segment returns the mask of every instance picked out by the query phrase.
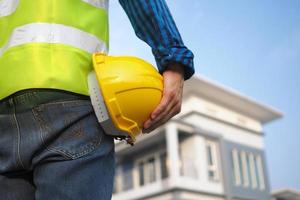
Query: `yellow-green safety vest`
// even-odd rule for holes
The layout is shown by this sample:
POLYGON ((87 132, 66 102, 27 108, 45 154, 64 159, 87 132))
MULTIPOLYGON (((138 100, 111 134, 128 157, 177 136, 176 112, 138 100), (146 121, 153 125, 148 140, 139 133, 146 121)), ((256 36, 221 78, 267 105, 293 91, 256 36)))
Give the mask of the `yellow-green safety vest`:
POLYGON ((76 93, 88 95, 87 76, 92 69, 92 53, 97 52, 107 52, 109 43, 108 18, 108 0, 0 0, 0 100, 18 91, 31 88, 52 88, 70 91, 76 93))

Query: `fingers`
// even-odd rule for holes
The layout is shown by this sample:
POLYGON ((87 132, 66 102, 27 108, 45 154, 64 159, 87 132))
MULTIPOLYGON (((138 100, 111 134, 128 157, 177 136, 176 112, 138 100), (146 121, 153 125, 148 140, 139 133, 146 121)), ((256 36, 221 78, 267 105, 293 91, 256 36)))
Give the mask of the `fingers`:
POLYGON ((167 105, 162 107, 163 108, 159 108, 157 109, 162 109, 154 118, 150 117, 144 124, 144 129, 143 133, 144 132, 148 129, 150 129, 153 125, 154 124, 158 121, 162 119, 166 114, 164 113, 167 113, 171 109, 173 105, 169 102, 167 105))
POLYGON ((146 129, 143 130, 143 133, 148 133, 152 131, 160 126, 164 124, 171 118, 179 113, 181 109, 181 102, 174 105, 174 106, 169 109, 168 109, 159 116, 159 119, 157 119, 154 121, 152 121, 152 123, 150 127, 146 129))
POLYGON ((171 118, 180 112, 181 108, 181 92, 178 93, 166 92, 163 97, 162 102, 156 109, 158 114, 154 113, 155 111, 152 113, 156 116, 155 117, 148 119, 144 124, 144 128, 143 132, 147 133, 153 130, 159 126, 163 124, 171 118), (165 104, 164 100, 168 102, 165 104))
POLYGON ((178 108, 179 111, 181 107, 181 98, 180 93, 176 94, 175 94, 170 93, 165 96, 168 96, 169 102, 165 110, 164 110, 158 115, 154 118, 153 117, 153 122, 156 123, 156 122, 161 120, 166 116, 169 114, 173 114, 172 116, 176 114, 178 108), (176 108, 175 109, 175 110, 172 109, 176 108), (179 109, 178 107, 179 104, 179 109))
POLYGON ((164 94, 162 99, 160 103, 152 113, 150 117, 152 120, 158 117, 161 113, 165 111, 169 108, 173 106, 172 103, 173 94, 164 94))

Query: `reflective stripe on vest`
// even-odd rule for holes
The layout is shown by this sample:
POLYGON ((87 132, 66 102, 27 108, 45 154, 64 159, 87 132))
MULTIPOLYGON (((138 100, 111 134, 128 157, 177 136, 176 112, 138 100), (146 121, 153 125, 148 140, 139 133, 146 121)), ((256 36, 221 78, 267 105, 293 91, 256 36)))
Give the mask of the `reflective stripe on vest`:
MULTIPOLYGON (((12 14, 4 17, 0 17, 0 47, 4 46, 7 43, 10 36, 14 29, 24 25, 38 22, 43 23, 52 23, 61 24, 73 27, 97 36, 100 39, 106 42, 108 47, 108 14, 106 9, 99 7, 97 7, 91 4, 81 0, 49 0, 45 1, 37 0, 19 0, 16 11, 12 14)), ((104 0, 99 0, 96 2, 104 2, 104 0)))
POLYGON ((104 0, 81 0, 87 3, 96 7, 101 8, 108 9, 108 1, 104 0))
POLYGON ((7 16, 15 12, 16 9, 19 4, 19 0, 1 0, 0 3, 0 17, 5 16, 7 16))
POLYGON ((107 12, 108 0, 51 0, 47 1, 31 0, 2 0, 0 6, 0 88, 0 99, 20 90, 32 88, 53 88, 60 89, 82 94, 88 95, 87 80, 87 75, 92 68, 92 61, 91 54, 95 52, 107 52, 108 44, 108 16, 107 12))
POLYGON ((8 49, 17 46, 29 43, 43 43, 62 44, 69 45, 86 51, 90 53, 99 52, 107 52, 105 43, 93 35, 87 33, 75 28, 62 25, 58 24, 38 23, 32 23, 34 24, 29 24, 16 28, 13 32, 8 42, 4 47, 0 48, 0 56, 8 49))

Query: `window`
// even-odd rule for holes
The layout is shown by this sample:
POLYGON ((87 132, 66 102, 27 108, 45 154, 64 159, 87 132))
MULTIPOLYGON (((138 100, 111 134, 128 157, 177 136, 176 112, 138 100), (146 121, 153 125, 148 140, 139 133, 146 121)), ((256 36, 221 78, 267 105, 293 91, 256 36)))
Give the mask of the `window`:
POLYGON ((117 193, 133 189, 134 188, 139 187, 156 182, 156 181, 167 178, 169 175, 168 169, 167 154, 165 150, 146 156, 133 162, 132 161, 128 162, 118 163, 116 169, 113 193, 117 193))
POLYGON ((232 152, 232 160, 234 175, 234 181, 236 186, 242 185, 241 184, 241 180, 240 161, 238 153, 239 152, 235 149, 233 149, 232 152))
POLYGON ((156 181, 156 173, 155 162, 155 158, 153 157, 149 159, 148 158, 147 165, 147 170, 149 175, 148 176, 148 182, 151 183, 155 181, 156 181))
POLYGON ((243 183, 244 187, 249 187, 249 179, 248 168, 246 154, 243 150, 241 153, 242 170, 243 179, 243 183))
POLYGON ((207 140, 206 143, 206 150, 207 158, 208 170, 208 174, 209 180, 217 181, 219 180, 218 167, 218 161, 217 150, 217 146, 216 142, 207 140))
POLYGON ((252 181, 251 172, 250 162, 249 153, 246 153, 246 157, 247 167, 247 171, 249 179, 249 186, 252 185, 252 181))
POLYGON ((149 179, 149 174, 151 174, 151 172, 146 169, 148 168, 147 165, 146 161, 140 161, 138 165, 138 173, 139 181, 138 185, 141 186, 146 185, 144 184, 148 183, 149 179))
POLYGON ((254 155, 256 154, 243 151, 239 152, 237 149, 233 149, 231 153, 232 157, 233 175, 234 184, 237 186, 243 185, 245 187, 252 187, 252 189, 258 189, 264 190, 265 188, 265 184, 263 168, 261 156, 259 155, 254 155))
POLYGON ((180 174, 183 176, 195 179, 198 179, 198 174, 197 167, 195 163, 195 158, 193 156, 189 156, 183 155, 180 153, 179 168, 180 166, 180 174))
POLYGON ((251 179, 252 187, 253 189, 257 188, 257 177, 256 172, 254 158, 254 156, 251 152, 249 155, 249 164, 251 179))
POLYGON ((139 185, 142 185, 140 186, 144 185, 144 162, 142 162, 138 164, 139 178, 139 185))
POLYGON ((198 179, 199 177, 199 167, 197 166, 198 160, 199 159, 197 155, 198 154, 194 152, 195 150, 195 141, 194 143, 195 136, 187 135, 189 133, 181 132, 180 131, 179 138, 179 165, 180 175, 191 179, 198 179))
POLYGON ((262 190, 266 189, 265 188, 264 174, 263 169, 262 161, 261 156, 256 156, 255 159, 256 171, 258 179, 259 184, 259 188, 262 190))
POLYGON ((160 166, 161 178, 164 179, 168 177, 167 162, 167 156, 166 152, 165 152, 161 154, 160 157, 160 166))
POLYGON ((166 152, 159 152, 146 157, 141 159, 136 162, 137 174, 137 186, 144 186, 144 185, 156 182, 158 180, 168 177, 167 162, 167 157, 166 152))

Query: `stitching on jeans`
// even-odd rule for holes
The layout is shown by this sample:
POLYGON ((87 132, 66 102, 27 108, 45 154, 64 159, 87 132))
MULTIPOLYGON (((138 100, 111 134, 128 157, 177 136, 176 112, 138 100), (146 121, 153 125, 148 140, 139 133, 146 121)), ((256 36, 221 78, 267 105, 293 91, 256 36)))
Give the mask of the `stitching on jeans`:
POLYGON ((33 107, 36 108, 42 108, 49 105, 49 106, 62 104, 64 107, 65 105, 63 104, 67 103, 75 103, 69 106, 71 107, 73 105, 78 105, 78 104, 86 101, 87 106, 90 102, 89 100, 77 99, 74 100, 59 100, 46 103, 38 104, 40 105, 33 107), (78 102, 79 101, 81 102, 78 102), (77 102, 79 103, 76 103, 77 102))
MULTIPOLYGON (((63 149, 59 149, 54 147, 50 147, 45 144, 45 141, 43 135, 43 128, 41 124, 43 123, 47 124, 43 118, 39 113, 38 109, 34 108, 32 110, 34 117, 38 123, 38 124, 40 131, 40 138, 44 147, 48 150, 48 151, 57 153, 62 154, 62 156, 68 159, 75 159, 80 157, 92 151, 97 148, 101 144, 103 136, 100 136, 96 139, 99 141, 95 142, 96 141, 89 142, 82 148, 80 152, 75 152, 73 153, 69 151, 63 149)), ((47 125, 46 127, 50 129, 47 125)))
MULTIPOLYGON (((17 144, 14 142, 14 138, 13 140, 13 154, 15 157, 15 161, 16 161, 15 165, 18 166, 18 162, 16 148, 17 144)), ((11 123, 11 125, 15 127, 14 123, 16 122, 13 120, 13 117, 9 117, 9 119, 11 123)))
POLYGON ((21 159, 20 150, 20 144, 21 138, 19 124, 16 117, 16 110, 15 105, 13 105, 14 107, 13 117, 15 121, 15 123, 13 123, 17 129, 17 160, 22 167, 24 170, 25 168, 25 167, 21 159))
MULTIPOLYGON (((40 136, 43 143, 46 149, 52 152, 55 152, 63 154, 63 155, 72 159, 75 159, 84 155, 87 153, 92 151, 99 146, 102 140, 102 138, 101 136, 98 142, 90 142, 84 146, 84 147, 81 151, 77 153, 75 152, 73 153, 69 151, 62 149, 60 149, 53 147, 46 146, 45 143, 42 131, 40 135, 40 136)), ((36 113, 36 117, 37 117, 39 122, 42 122, 46 124, 45 121, 41 115, 37 112, 36 113)), ((41 130, 43 130, 42 126, 40 125, 41 130)))
MULTIPOLYGON (((59 152, 51 149, 50 150, 46 144, 45 146, 45 142, 42 136, 43 134, 43 129, 41 125, 40 118, 39 119, 38 114, 34 109, 34 108, 31 110, 33 114, 33 116, 38 123, 36 124, 38 124, 40 135, 39 133, 41 141, 43 146, 44 146, 44 148, 51 152, 57 153, 61 153, 59 152)), ((70 156, 69 155, 65 155, 67 154, 60 152, 63 153, 59 155, 63 155, 62 156, 67 159, 70 159, 70 156)))

